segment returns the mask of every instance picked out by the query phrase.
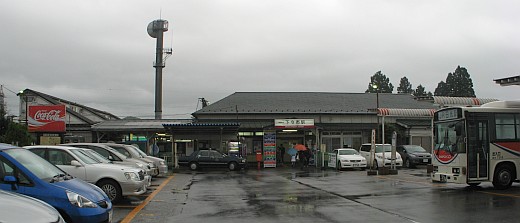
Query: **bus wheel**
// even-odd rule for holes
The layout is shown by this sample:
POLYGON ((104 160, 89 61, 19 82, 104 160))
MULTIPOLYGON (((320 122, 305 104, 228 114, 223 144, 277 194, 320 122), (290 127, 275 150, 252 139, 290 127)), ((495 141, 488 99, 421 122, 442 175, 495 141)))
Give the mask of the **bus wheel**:
POLYGON ((506 189, 510 187, 513 181, 513 177, 514 175, 513 171, 509 166, 505 165, 500 165, 496 170, 494 175, 493 182, 492 181, 493 185, 496 189, 506 189))
POLYGON ((466 183, 471 187, 475 187, 479 185, 480 185, 480 181, 479 183, 466 183))

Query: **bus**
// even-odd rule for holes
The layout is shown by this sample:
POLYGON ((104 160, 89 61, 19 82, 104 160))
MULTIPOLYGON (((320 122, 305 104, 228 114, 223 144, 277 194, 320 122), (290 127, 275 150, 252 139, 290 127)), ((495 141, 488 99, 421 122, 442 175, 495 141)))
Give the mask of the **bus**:
POLYGON ((520 170, 520 101, 496 101, 487 103, 479 107, 451 107, 441 109, 435 112, 433 122, 434 143, 432 165, 433 163, 432 182, 445 182, 465 184, 476 186, 483 182, 491 182, 496 189, 508 189, 514 181, 518 181, 520 170))

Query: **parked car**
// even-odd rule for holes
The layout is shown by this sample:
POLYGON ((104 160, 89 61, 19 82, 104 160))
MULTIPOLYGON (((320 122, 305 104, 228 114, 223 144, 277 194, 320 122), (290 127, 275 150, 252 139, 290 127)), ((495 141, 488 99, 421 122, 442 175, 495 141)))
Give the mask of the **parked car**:
POLYGON ((34 153, 50 162, 71 175, 98 186, 105 192, 113 203, 117 203, 123 196, 140 195, 146 192, 147 188, 147 182, 144 177, 145 173, 142 169, 133 168, 116 164, 107 164, 90 157, 82 148, 78 148, 65 146, 51 146, 42 145, 38 146, 29 146, 25 147, 34 153))
MULTIPOLYGON (((389 144, 375 144, 375 155, 373 164, 375 168, 381 167, 385 166, 390 167, 392 162, 391 156, 392 146, 389 144), (384 159, 383 161, 383 157, 384 155, 384 159)), ((370 158, 371 143, 367 143, 366 144, 362 144, 359 151, 361 155, 367 159, 368 161, 370 158)), ((403 165, 403 161, 400 155, 396 151, 396 155, 395 162, 396 167, 400 167, 403 165)))
POLYGON ((1 212, 0 217, 0 222, 5 223, 17 223, 21 222, 42 223, 65 223, 63 218, 55 208, 46 203, 42 201, 22 194, 10 192, 8 191, 0 190, 0 208, 1 212))
POLYGON ((101 143, 108 146, 114 149, 127 157, 135 159, 140 160, 147 163, 151 170, 151 174, 153 178, 159 175, 159 169, 152 160, 149 159, 144 157, 136 151, 135 150, 131 145, 118 144, 112 143, 101 143))
POLYGON ((342 148, 338 149, 334 149, 333 151, 336 155, 337 163, 336 167, 341 170, 341 169, 346 168, 361 168, 363 171, 367 166, 367 162, 365 158, 359 154, 359 152, 354 149, 350 148, 342 148))
POLYGON ((76 147, 83 148, 91 149, 95 151, 114 163, 119 164, 136 166, 145 170, 146 174, 152 176, 153 171, 148 163, 143 161, 131 158, 128 157, 114 149, 106 145, 99 143, 70 143, 68 144, 61 144, 63 145, 76 147))
POLYGON ((230 170, 238 170, 244 168, 246 165, 246 159, 227 155, 223 154, 216 150, 197 150, 199 151, 194 151, 191 155, 187 156, 180 157, 178 161, 179 166, 183 166, 188 167, 192 170, 196 170, 202 167, 226 167, 230 170))
POLYGON ((416 145, 401 145, 396 147, 397 152, 400 154, 403 159, 404 165, 404 166, 408 168, 412 168, 416 166, 417 165, 424 165, 431 164, 431 154, 426 151, 423 147, 416 145))
MULTIPOLYGON (((124 163, 119 164, 115 164, 114 162, 107 159, 107 158, 93 150, 92 149, 80 148, 81 149, 89 156, 99 162, 107 164, 122 165, 122 166, 135 167, 131 164, 127 165, 124 163)), ((146 185, 147 187, 151 185, 151 179, 152 177, 146 173, 144 169, 140 169, 144 174, 144 181, 147 182, 146 185)))
POLYGON ((10 191, 16 192, 36 198, 45 202, 54 207, 62 216, 66 222, 112 222, 112 203, 105 193, 98 187, 82 180, 71 176, 54 165, 28 150, 8 144, 0 144, 0 189, 10 191))
POLYGON ((168 173, 168 168, 167 164, 165 160, 161 158, 148 155, 143 151, 136 146, 134 145, 126 145, 128 146, 132 146, 129 148, 132 148, 138 153, 142 156, 148 159, 153 162, 154 162, 155 166, 157 166, 159 170, 159 175, 166 176, 168 173))

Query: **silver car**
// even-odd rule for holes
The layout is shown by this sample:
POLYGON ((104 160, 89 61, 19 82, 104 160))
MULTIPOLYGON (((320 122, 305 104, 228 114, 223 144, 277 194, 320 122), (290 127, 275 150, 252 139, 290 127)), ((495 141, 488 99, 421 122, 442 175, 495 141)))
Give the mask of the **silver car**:
POLYGON ((147 155, 147 154, 140 149, 134 145, 126 145, 128 146, 141 155, 141 156, 154 162, 155 164, 159 169, 159 175, 166 176, 168 173, 168 167, 165 160, 161 158, 156 157, 147 155))
POLYGON ((135 168, 114 164, 108 164, 99 162, 88 155, 82 148, 78 148, 66 146, 51 146, 41 145, 39 146, 30 146, 24 147, 27 149, 50 162, 71 175, 85 181, 96 185, 104 191, 113 203, 117 203, 123 196, 140 195, 147 191, 147 182, 144 177, 144 173, 142 169, 135 168))
POLYGON ((40 200, 24 195, 16 193, 0 190, 0 207, 1 213, 0 218, 0 222, 5 223, 11 223, 26 222, 39 223, 37 222, 46 223, 52 222, 59 223, 65 223, 64 219, 56 209, 48 204, 40 200))
POLYGON ((149 163, 139 160, 128 157, 114 149, 106 145, 99 143, 70 143, 68 144, 61 144, 63 145, 76 147, 81 148, 92 149, 106 158, 116 164, 129 165, 136 166, 143 169, 147 175, 152 176, 153 171, 150 166, 149 163))
POLYGON ((109 146, 128 157, 140 160, 144 162, 149 163, 149 166, 152 171, 152 176, 155 177, 159 175, 159 168, 154 164, 156 163, 151 160, 142 156, 133 149, 133 146, 121 144, 109 143, 102 143, 105 145, 109 146))

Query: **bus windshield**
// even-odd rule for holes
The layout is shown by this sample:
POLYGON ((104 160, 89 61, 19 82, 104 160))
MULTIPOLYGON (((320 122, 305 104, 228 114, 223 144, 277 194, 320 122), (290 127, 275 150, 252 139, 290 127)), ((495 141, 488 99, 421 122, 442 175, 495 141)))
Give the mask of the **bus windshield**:
POLYGON ((465 130, 464 123, 461 119, 457 121, 445 122, 435 124, 435 145, 434 150, 438 153, 442 151, 442 153, 454 155, 458 153, 465 153, 464 139, 465 135, 465 130))

